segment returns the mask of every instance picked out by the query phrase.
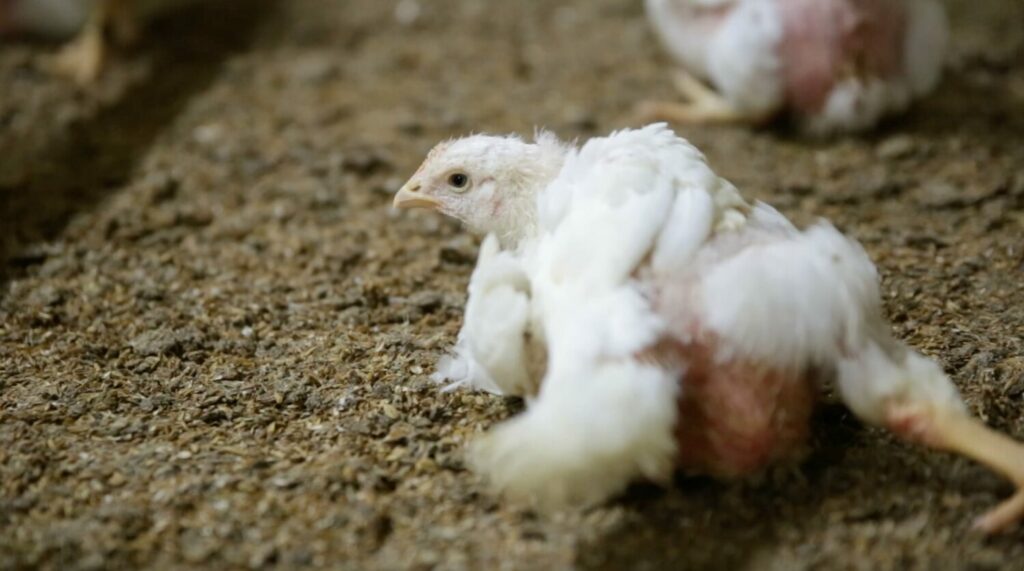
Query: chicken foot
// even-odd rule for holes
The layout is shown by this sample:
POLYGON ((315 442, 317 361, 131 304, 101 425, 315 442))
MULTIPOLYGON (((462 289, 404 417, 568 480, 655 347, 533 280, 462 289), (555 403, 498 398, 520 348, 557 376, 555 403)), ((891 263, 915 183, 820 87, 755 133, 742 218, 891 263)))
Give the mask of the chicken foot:
POLYGON ((665 120, 686 124, 761 124, 771 117, 760 113, 738 109, 721 95, 684 70, 678 69, 673 75, 673 84, 684 96, 685 102, 665 101, 643 101, 637 107, 636 114, 642 122, 665 120))
POLYGON ((71 79, 82 86, 95 82, 102 69, 107 55, 106 32, 109 25, 114 41, 120 45, 126 45, 134 41, 138 35, 136 23, 126 0, 96 0, 82 29, 77 36, 61 49, 54 57, 52 64, 54 71, 71 79))
POLYGON ((997 533, 1008 529, 1024 519, 1024 445, 988 427, 980 421, 961 411, 924 403, 900 403, 887 406, 886 424, 889 429, 903 438, 916 443, 966 456, 998 472, 1013 482, 1017 489, 1016 493, 975 520, 975 527, 986 533, 997 533))

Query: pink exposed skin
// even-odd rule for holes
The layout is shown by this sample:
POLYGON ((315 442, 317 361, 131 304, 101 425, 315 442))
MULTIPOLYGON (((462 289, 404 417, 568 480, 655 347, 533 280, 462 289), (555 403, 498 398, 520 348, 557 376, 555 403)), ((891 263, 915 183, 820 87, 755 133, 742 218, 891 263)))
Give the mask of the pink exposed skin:
POLYGON ((904 33, 907 25, 907 15, 904 3, 889 0, 776 0, 783 27, 783 36, 779 48, 779 57, 782 64, 786 99, 794 109, 809 114, 821 111, 832 89, 838 82, 850 77, 890 79, 903 74, 904 33))
POLYGON ((682 367, 680 396, 678 400, 679 422, 675 430, 679 453, 678 465, 683 471, 725 478, 737 478, 758 473, 775 462, 796 459, 805 451, 811 416, 818 402, 819 371, 809 367, 790 370, 769 367, 750 359, 736 358, 722 360, 721 345, 714 333, 707 330, 688 308, 695 307, 694 291, 686 279, 672 287, 659 289, 653 297, 660 313, 670 317, 673 334, 645 353, 643 357, 682 367))
POLYGON ((679 465, 684 470, 721 477, 734 478, 759 472, 777 461, 796 458, 805 448, 811 415, 817 402, 817 390, 813 374, 805 372, 788 372, 766 368, 750 361, 735 360, 719 363, 714 361, 714 344, 696 343, 689 345, 676 345, 674 350, 685 356, 688 366, 684 379, 684 388, 679 400, 680 422, 675 431, 679 449, 679 465))
MULTIPOLYGON (((799 460, 807 448, 811 416, 819 400, 818 388, 827 372, 808 363, 774 364, 735 352, 724 344, 693 309, 701 307, 700 295, 691 276, 661 277, 648 293, 656 309, 669 323, 669 334, 657 344, 637 356, 682 371, 679 379, 678 422, 674 430, 678 448, 677 465, 683 471, 723 478, 737 478, 757 474, 774 463, 799 460)), ((977 519, 974 527, 988 534, 1011 529, 1024 518, 1024 445, 999 433, 954 407, 896 395, 883 406, 881 425, 909 442, 968 456, 1002 474, 1017 486, 1017 492, 977 519)), ((715 261, 727 257, 750 244, 720 242, 708 245, 715 251, 715 261)), ((699 274, 703 269, 698 258, 689 270, 699 274)), ((641 271, 635 276, 640 282, 653 278, 641 271)))

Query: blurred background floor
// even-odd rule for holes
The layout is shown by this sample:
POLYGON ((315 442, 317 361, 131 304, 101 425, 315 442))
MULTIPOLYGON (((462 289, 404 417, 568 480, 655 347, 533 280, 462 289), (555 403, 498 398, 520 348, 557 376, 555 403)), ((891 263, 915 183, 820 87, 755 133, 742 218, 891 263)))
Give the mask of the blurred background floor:
MULTIPOLYGON (((841 407, 827 406, 816 422, 814 450, 805 465, 739 485, 682 477, 670 491, 639 487, 611 506, 549 517, 494 499, 461 464, 460 447, 478 430, 517 411, 518 403, 484 395, 438 392, 426 377, 457 331, 476 243, 454 224, 428 213, 393 213, 390 196, 438 139, 473 131, 529 133, 539 124, 567 138, 593 136, 625 125, 633 103, 648 96, 672 96, 666 61, 648 30, 638 0, 488 2, 483 0, 215 1, 190 7, 151 23, 138 47, 118 54, 95 86, 79 89, 44 72, 42 61, 54 46, 13 44, 0 51, 0 250, 5 258, 0 296, 0 568, 337 567, 368 569, 1005 569, 1024 561, 1024 531, 986 540, 969 532, 970 519, 1010 491, 997 477, 968 462, 906 446, 855 422, 841 407)), ((882 272, 887 309, 900 336, 944 364, 978 416, 1021 439, 1024 434, 1024 7, 1015 0, 949 3, 955 38, 947 79, 937 93, 869 137, 810 143, 782 130, 681 129, 749 197, 767 200, 801 223, 824 215, 865 244, 882 272)))

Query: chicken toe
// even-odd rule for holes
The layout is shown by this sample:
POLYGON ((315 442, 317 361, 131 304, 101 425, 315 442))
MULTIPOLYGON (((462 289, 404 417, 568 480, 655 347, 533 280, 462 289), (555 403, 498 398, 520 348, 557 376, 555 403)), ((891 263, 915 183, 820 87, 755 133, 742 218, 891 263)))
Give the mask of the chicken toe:
POLYGON ((963 455, 992 469, 1012 481, 1017 488, 1016 493, 977 519, 974 526, 985 533, 995 533, 1007 530, 1024 519, 1024 445, 992 429, 961 411, 927 404, 911 403, 891 404, 887 410, 887 425, 890 430, 907 440, 935 448, 963 455))
POLYGON ((112 9, 119 4, 114 0, 99 0, 92 9, 87 20, 79 34, 53 57, 51 65, 55 73, 67 77, 81 85, 91 84, 97 79, 103 67, 107 51, 105 33, 112 14, 112 9))
POLYGON ((762 124, 771 117, 764 114, 741 110, 699 80, 683 70, 678 70, 673 76, 674 84, 684 97, 683 102, 664 101, 643 101, 637 106, 635 114, 640 121, 645 122, 664 120, 685 124, 740 124, 755 125, 762 124))

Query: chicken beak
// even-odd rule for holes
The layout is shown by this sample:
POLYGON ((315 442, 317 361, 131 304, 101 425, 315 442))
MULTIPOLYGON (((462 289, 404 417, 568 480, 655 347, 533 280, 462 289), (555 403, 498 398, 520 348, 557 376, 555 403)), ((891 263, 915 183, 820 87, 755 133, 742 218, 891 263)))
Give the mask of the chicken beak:
POLYGON ((441 204, 439 200, 419 192, 421 185, 410 181, 400 189, 394 197, 393 206, 396 208, 425 208, 433 210, 437 210, 441 204))

